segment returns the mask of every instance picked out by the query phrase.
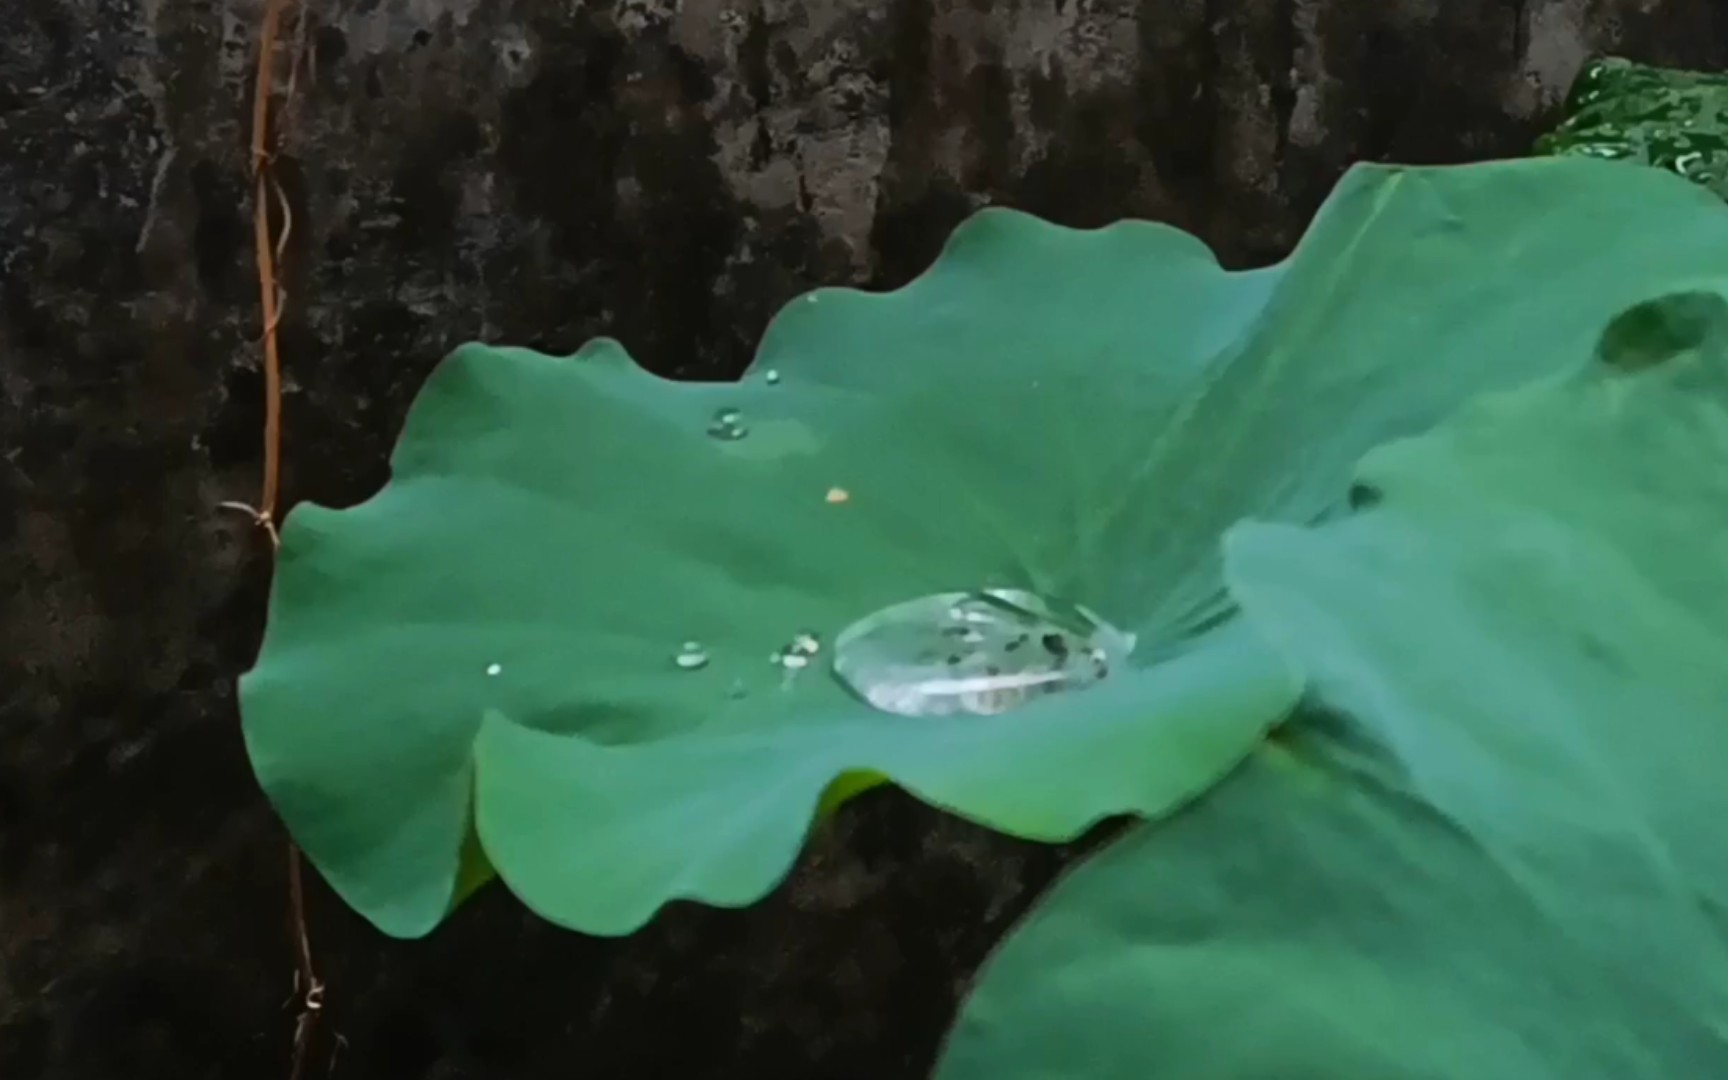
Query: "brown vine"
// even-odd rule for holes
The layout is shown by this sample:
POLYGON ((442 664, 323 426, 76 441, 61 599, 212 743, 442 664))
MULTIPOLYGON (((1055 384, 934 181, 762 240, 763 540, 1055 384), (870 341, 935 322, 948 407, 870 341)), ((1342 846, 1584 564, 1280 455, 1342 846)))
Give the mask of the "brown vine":
MULTIPOLYGON (((262 361, 265 410, 261 490, 256 505, 229 502, 222 505, 248 513, 269 539, 273 555, 280 545, 277 521, 281 474, 282 428, 281 356, 278 332, 287 298, 277 276, 294 223, 290 203, 272 171, 274 148, 271 129, 277 47, 285 15, 294 7, 296 30, 291 56, 284 114, 294 95, 299 67, 305 55, 307 18, 303 0, 266 0, 259 28, 251 132, 251 167, 253 178, 254 252, 260 291, 262 361), (270 208, 273 201, 280 212, 280 228, 272 232, 270 208)), ((295 955, 294 984, 299 1006, 294 1029, 289 1080, 301 1080, 323 1007, 325 986, 316 971, 307 920, 303 857, 291 838, 286 844, 288 913, 295 955)))

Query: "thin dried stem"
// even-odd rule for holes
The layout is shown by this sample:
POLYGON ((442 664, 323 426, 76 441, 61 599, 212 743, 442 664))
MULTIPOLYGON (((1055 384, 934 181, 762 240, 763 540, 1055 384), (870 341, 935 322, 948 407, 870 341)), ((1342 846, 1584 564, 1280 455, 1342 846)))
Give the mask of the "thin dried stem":
POLYGON ((303 877, 303 859, 297 846, 291 840, 287 847, 291 931, 295 941, 297 965, 295 982, 302 994, 300 1011, 296 1020, 290 1080, 298 1080, 302 1077, 311 1039, 323 1007, 325 986, 316 974, 305 913, 305 899, 303 877))
MULTIPOLYGON (((252 167, 254 179, 254 241, 261 310, 265 412, 261 490, 256 506, 233 502, 221 505, 247 512, 265 529, 274 550, 280 546, 276 522, 280 488, 282 433, 282 381, 278 331, 288 296, 277 280, 278 267, 285 258, 294 220, 285 191, 272 174, 271 104, 274 92, 275 52, 284 14, 294 0, 267 0, 260 27, 251 137, 252 167), (273 195, 281 214, 281 229, 273 238, 269 210, 273 195)), ((287 845, 288 913, 295 951, 295 986, 301 1001, 294 1032, 290 1080, 301 1080, 324 1000, 324 985, 317 975, 308 930, 302 854, 291 840, 287 845)), ((289 100, 305 48, 306 15, 302 8, 297 16, 297 36, 290 69, 289 100)))

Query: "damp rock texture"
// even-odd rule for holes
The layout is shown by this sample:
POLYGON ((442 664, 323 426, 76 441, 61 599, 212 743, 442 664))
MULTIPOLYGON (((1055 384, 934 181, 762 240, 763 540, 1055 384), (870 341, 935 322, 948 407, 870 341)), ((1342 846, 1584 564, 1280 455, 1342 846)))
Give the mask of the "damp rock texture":
MULTIPOLYGON (((616 335, 657 372, 702 378, 737 373, 776 306, 813 284, 898 285, 927 265, 951 226, 978 205, 1006 203, 1078 226, 1143 215, 1197 231, 1233 266, 1281 256, 1341 171, 1356 159, 1450 162, 1524 153, 1591 52, 1707 69, 1728 66, 1728 16, 1711 0, 496 0, 308 0, 282 46, 280 177, 291 226, 284 249, 285 497, 343 505, 375 491, 407 403, 441 354, 475 336, 567 352, 595 333, 616 335), (289 92, 285 54, 303 56, 289 92)), ((238 733, 233 689, 261 634, 269 560, 249 522, 218 503, 256 498, 262 413, 247 141, 259 0, 8 0, 0 33, 0 1076, 65 1079, 286 1077, 294 1018, 282 834, 252 782, 238 733)), ((594 1076, 910 1078, 926 1075, 969 976, 1007 926, 1072 853, 1000 840, 884 792, 843 812, 773 899, 744 913, 676 906, 634 939, 602 942, 551 929, 493 887, 422 943, 385 941, 312 881, 312 943, 329 990, 306 1075, 405 1080, 594 1076)))

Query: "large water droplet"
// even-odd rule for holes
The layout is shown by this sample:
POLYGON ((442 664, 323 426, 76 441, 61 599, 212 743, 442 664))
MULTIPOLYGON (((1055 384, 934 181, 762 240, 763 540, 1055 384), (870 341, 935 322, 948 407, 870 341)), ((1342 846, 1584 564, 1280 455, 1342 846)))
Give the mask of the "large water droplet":
POLYGON ((996 715, 1048 694, 1085 689, 1107 678, 1133 650, 1135 639, 1081 606, 1050 600, 1025 590, 997 589, 937 594, 885 607, 853 623, 834 640, 834 671, 839 680, 868 703, 883 711, 910 716, 996 715))
POLYGON ((739 409, 729 407, 720 409, 715 413, 707 429, 707 433, 711 437, 725 441, 731 441, 744 438, 748 433, 748 428, 739 409))
POLYGON ((694 641, 686 641, 673 659, 677 667, 684 670, 698 670, 708 665, 710 659, 709 655, 701 643, 694 641))

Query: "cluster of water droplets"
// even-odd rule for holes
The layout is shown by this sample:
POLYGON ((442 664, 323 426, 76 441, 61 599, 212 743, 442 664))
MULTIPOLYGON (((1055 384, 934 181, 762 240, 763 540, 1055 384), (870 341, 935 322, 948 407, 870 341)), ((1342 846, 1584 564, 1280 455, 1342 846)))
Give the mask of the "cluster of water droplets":
MULTIPOLYGON (((1132 652, 1136 640, 1085 608, 1016 589, 985 589, 936 594, 887 606, 852 623, 834 639, 832 670, 839 682, 876 709, 911 716, 996 715, 1048 694, 1084 689, 1105 680, 1132 652)), ((782 671, 782 689, 815 663, 824 649, 818 633, 806 629, 770 655, 770 662, 782 671)), ((749 425, 741 409, 727 406, 713 413, 706 434, 719 441, 737 441, 750 435, 749 425)), ((692 672, 708 668, 712 657, 700 641, 686 641, 672 657, 677 670, 692 672)), ((829 503, 849 501, 849 492, 835 487, 826 496, 829 503)), ((760 378, 770 387, 782 381, 778 370, 767 369, 760 378)), ((737 680, 730 696, 743 696, 744 680, 737 680)))
POLYGON ((694 641, 686 641, 674 657, 674 664, 678 669, 690 671, 699 670, 708 666, 710 659, 708 652, 700 642, 694 641))
POLYGON ((886 607, 855 622, 835 638, 834 672, 840 681, 870 705, 890 713, 913 716, 996 715, 1050 694, 1085 689, 1105 680, 1131 653, 1136 639, 1081 606, 1050 600, 1025 590, 997 589, 936 594, 886 607))
MULTIPOLYGON (((1124 662, 1135 646, 1135 636, 1116 628, 1083 606, 1054 601, 1024 590, 996 589, 936 594, 884 607, 854 622, 834 638, 832 672, 840 683, 873 707, 894 714, 924 717, 1000 714, 1047 695, 1086 689, 1106 680, 1124 662)), ((825 649, 816 631, 798 632, 768 658, 780 670, 783 689, 816 663, 825 649)), ((672 657, 675 668, 693 673, 710 667, 710 652, 700 641, 686 641, 672 657)), ((739 679, 730 696, 744 696, 739 679)))
POLYGON ((716 410, 707 429, 707 433, 710 437, 723 441, 734 441, 748 436, 749 429, 744 420, 741 410, 731 407, 716 410))
MULTIPOLYGON (((750 429, 742 410, 732 406, 726 406, 717 410, 712 416, 706 430, 709 436, 720 441, 736 441, 748 436, 750 429)), ((779 370, 769 368, 762 376, 762 381, 771 386, 778 385, 781 380, 779 370)))
POLYGON ((782 686, 789 686, 792 680, 812 664, 821 651, 821 640, 815 632, 806 630, 798 633, 786 644, 770 655, 770 661, 782 670, 782 686))

